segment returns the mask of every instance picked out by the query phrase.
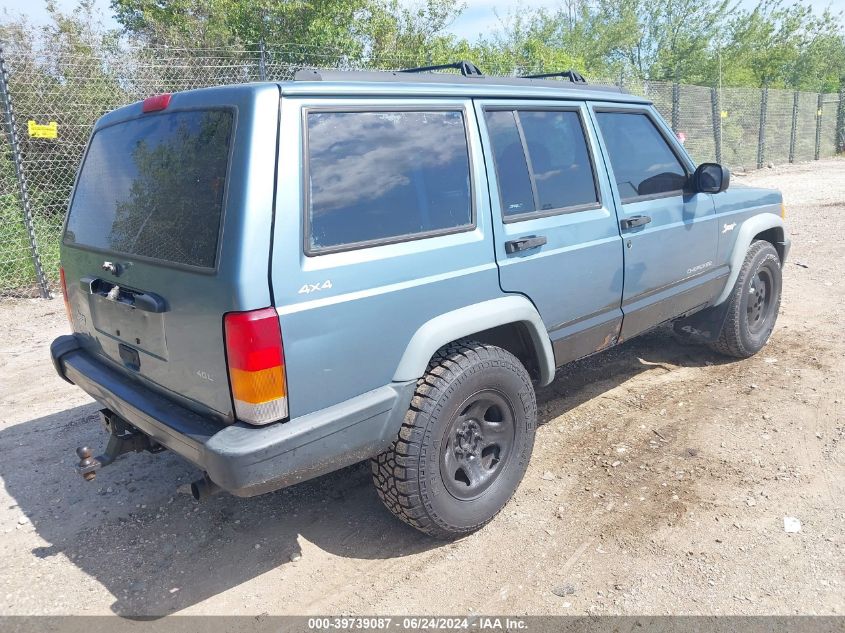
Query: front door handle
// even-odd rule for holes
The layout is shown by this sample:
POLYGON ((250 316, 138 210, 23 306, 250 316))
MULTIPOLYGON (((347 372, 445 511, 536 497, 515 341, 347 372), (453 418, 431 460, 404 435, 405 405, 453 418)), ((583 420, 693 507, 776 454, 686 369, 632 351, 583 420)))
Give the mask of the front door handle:
POLYGON ((651 222, 652 220, 651 216, 641 215, 636 215, 629 218, 623 219, 620 221, 621 229, 629 229, 638 227, 643 226, 651 222))
POLYGON ((527 250, 539 247, 547 243, 547 238, 544 236, 539 236, 533 235, 505 242, 505 247, 506 253, 510 254, 527 250))

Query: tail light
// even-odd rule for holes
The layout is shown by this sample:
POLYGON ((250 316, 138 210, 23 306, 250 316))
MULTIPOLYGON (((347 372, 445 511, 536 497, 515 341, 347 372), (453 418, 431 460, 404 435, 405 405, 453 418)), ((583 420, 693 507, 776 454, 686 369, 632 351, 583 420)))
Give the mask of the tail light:
POLYGON ((73 329, 73 322, 71 309, 69 299, 67 288, 65 272, 62 266, 60 269, 60 277, 61 289, 65 306, 67 317, 72 329, 73 329))
POLYGON ((236 417, 245 422, 256 425, 262 425, 286 418, 288 413, 287 390, 284 355, 278 314, 272 307, 253 311, 228 313, 224 318, 224 327, 229 376, 236 417))

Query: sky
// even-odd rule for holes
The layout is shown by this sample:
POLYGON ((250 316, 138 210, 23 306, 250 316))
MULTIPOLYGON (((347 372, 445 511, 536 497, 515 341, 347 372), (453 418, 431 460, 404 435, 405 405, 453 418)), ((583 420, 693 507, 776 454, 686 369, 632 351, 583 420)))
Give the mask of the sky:
MULTIPOLYGON (((474 41, 483 33, 488 33, 500 25, 498 16, 505 17, 520 6, 543 7, 552 8, 560 4, 560 0, 464 0, 467 6, 463 14, 451 25, 450 30, 458 36, 474 41)), ((44 0, 4 0, 4 6, 11 14, 26 14, 35 24, 42 24, 48 20, 44 0)), ((845 0, 808 0, 818 10, 830 7, 838 11, 845 11, 845 0)), ((65 10, 75 7, 78 0, 57 0, 59 7, 65 10)), ((105 15, 109 16, 109 0, 96 0, 96 4, 102 9, 105 15)), ((741 0, 743 6, 753 6, 756 0, 741 0)), ((113 19, 108 16, 106 26, 117 26, 113 19)))
MULTIPOLYGON (((539 0, 519 2, 515 0, 464 0, 467 6, 466 10, 452 25, 450 30, 460 37, 464 37, 472 41, 477 39, 479 33, 488 32, 496 27, 500 23, 495 14, 505 18, 510 11, 521 5, 525 6, 553 8, 561 4, 561 0, 539 0)), ((830 6, 835 10, 845 10, 845 0, 810 0, 810 4, 819 11, 830 6)), ((756 4, 756 0, 742 0, 741 5, 745 7, 752 7, 756 4)))

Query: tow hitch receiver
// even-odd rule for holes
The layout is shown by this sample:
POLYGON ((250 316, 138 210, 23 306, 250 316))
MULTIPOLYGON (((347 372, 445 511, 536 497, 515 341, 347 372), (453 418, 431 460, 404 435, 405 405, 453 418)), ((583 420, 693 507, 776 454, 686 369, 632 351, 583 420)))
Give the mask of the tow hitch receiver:
POLYGON ((93 481, 96 475, 96 471, 109 465, 119 456, 125 453, 147 451, 154 453, 161 452, 165 448, 154 441, 124 420, 106 408, 99 412, 103 424, 110 435, 108 443, 104 453, 93 458, 91 449, 85 446, 77 448, 76 452, 80 459, 77 469, 80 474, 87 481, 93 481))

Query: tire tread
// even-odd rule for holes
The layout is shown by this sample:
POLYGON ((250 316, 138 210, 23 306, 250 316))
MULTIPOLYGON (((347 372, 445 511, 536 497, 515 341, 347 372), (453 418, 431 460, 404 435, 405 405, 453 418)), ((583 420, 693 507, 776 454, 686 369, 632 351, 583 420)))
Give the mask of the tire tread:
POLYGON ((741 313, 743 289, 751 272, 751 264, 760 252, 767 249, 775 250, 770 242, 763 240, 754 240, 750 246, 728 301, 730 302, 724 324, 717 340, 709 344, 712 350, 723 355, 739 358, 747 358, 753 355, 757 350, 748 349, 742 340, 741 331, 743 322, 741 313))
MULTIPOLYGON (((390 449, 371 459, 372 478, 378 495, 388 510, 405 523, 429 535, 443 539, 454 539, 477 530, 492 520, 492 516, 479 524, 460 528, 444 524, 427 509, 418 480, 419 457, 424 451, 426 427, 439 399, 458 376, 465 370, 480 362, 489 361, 511 367, 519 372, 524 382, 531 388, 530 376, 520 362, 509 352, 501 348, 467 339, 461 339, 445 346, 436 352, 430 361, 425 373, 419 380, 395 442, 390 449)), ((536 416, 536 400, 531 398, 531 415, 536 416)))

